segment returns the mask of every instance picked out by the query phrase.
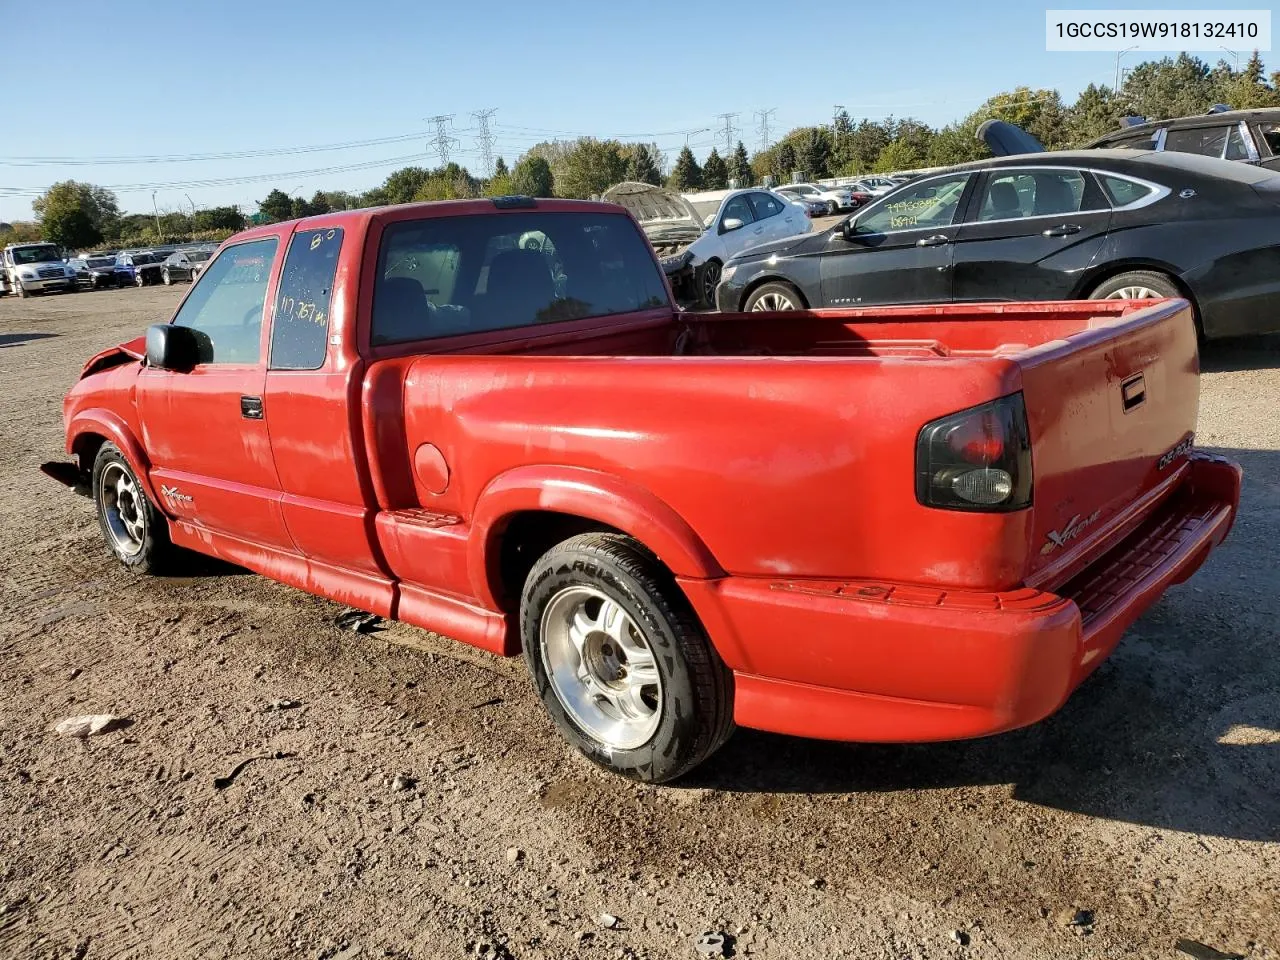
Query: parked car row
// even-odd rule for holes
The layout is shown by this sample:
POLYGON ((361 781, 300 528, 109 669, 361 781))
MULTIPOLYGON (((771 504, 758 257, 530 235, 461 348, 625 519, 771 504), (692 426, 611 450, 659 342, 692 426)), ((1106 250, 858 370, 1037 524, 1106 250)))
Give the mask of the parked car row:
POLYGON ((193 282, 216 249, 216 245, 90 253, 64 260, 62 250, 55 243, 41 242, 11 245, 4 249, 0 274, 0 293, 12 292, 21 297, 48 292, 74 292, 81 289, 96 290, 130 285, 143 286, 161 283, 168 285, 179 281, 193 282))

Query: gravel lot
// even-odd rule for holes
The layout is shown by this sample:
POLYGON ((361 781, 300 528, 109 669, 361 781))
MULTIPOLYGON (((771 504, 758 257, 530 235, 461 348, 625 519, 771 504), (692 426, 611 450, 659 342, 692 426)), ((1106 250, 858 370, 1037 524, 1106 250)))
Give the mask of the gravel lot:
POLYGON ((1131 631, 1115 657, 1055 717, 1030 729, 981 741, 928 746, 869 746, 800 741, 743 731, 690 781, 655 789, 604 776, 563 746, 536 701, 519 660, 504 661, 400 625, 364 638, 334 628, 335 605, 231 568, 196 563, 182 576, 154 580, 126 575, 102 546, 90 504, 41 476, 38 463, 62 455, 61 399, 87 357, 167 316, 184 289, 146 288, 32 300, 0 299, 0 391, 5 414, 0 455, 0 690, 0 955, 20 958, 691 957, 704 930, 726 933, 735 955, 780 958, 995 958, 1176 957, 1179 937, 1257 958, 1280 957, 1280 590, 1276 574, 1280 525, 1280 339, 1207 348, 1198 442, 1242 460, 1247 472, 1244 507, 1234 534, 1192 582, 1174 589, 1131 631), (129 717, 129 727, 83 742, 49 732, 61 718, 100 711, 129 717), (260 757, 223 790, 213 784, 249 757, 260 757), (268 710, 283 697, 301 705, 268 710))

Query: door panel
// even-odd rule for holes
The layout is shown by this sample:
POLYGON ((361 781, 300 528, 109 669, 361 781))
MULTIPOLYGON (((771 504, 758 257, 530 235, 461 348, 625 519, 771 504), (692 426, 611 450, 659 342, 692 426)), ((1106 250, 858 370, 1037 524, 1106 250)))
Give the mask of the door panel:
POLYGON ((967 200, 973 174, 963 173, 930 178, 908 186, 854 218, 850 240, 835 234, 821 260, 821 298, 823 307, 934 302, 950 300, 952 293, 951 262, 958 229, 954 223, 967 200))
POLYGON ((266 296, 270 286, 277 239, 272 237, 226 247, 210 264, 207 279, 190 293, 171 322, 192 329, 200 346, 200 362, 186 373, 147 367, 139 375, 137 396, 144 443, 152 462, 152 476, 165 510, 175 517, 237 538, 279 548, 295 549, 282 518, 280 486, 268 434, 272 410, 263 401, 266 379, 263 316, 266 296))
POLYGON ((1113 214, 1092 174, 1074 170, 1001 170, 984 173, 969 220, 961 226, 954 250, 952 295, 955 300, 1033 300, 1066 299, 1073 295, 1081 272, 1100 255, 1113 214))

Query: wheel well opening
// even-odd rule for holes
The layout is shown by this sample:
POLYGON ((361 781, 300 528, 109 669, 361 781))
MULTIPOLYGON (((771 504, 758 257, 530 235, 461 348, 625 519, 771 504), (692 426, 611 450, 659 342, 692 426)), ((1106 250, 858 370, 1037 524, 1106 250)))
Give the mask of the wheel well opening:
POLYGON ((73 441, 72 452, 76 457, 79 470, 87 477, 91 472, 98 452, 106 441, 105 437, 92 433, 82 433, 73 441))
POLYGON ((505 611, 514 612, 518 609, 524 582, 536 561, 553 546, 572 537, 589 532, 624 533, 613 526, 591 519, 571 514, 545 511, 527 511, 512 515, 494 536, 498 539, 497 549, 490 554, 494 559, 490 564, 490 574, 493 593, 505 611))

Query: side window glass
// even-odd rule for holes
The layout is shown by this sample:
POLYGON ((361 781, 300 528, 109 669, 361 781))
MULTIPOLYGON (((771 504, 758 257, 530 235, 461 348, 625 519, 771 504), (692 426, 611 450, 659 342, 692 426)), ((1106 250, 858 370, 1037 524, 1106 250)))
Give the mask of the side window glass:
POLYGON ((1248 159, 1248 151, 1238 126, 1233 126, 1229 132, 1224 155, 1224 159, 1230 160, 1243 161, 1248 159))
POLYGON ((202 274, 201 281, 192 290, 172 322, 199 332, 200 348, 199 362, 252 364, 260 361, 260 341, 262 316, 266 292, 278 241, 274 237, 235 245, 223 249, 202 274))
POLYGON ((776 215, 784 210, 782 203, 770 195, 762 193, 751 193, 750 198, 756 220, 762 220, 776 215))
POLYGON ((1014 219, 1030 215, 1034 187, 1032 177, 1021 172, 999 176, 989 176, 978 219, 984 221, 1014 219))
POLYGON ((1099 174, 1104 189, 1109 199, 1115 207, 1122 208, 1138 202, 1147 197, 1154 192, 1151 187, 1123 178, 1099 174))
POLYGON ((1256 129, 1260 139, 1265 142, 1270 151, 1273 156, 1280 156, 1280 123, 1267 122, 1257 124, 1256 129))
POLYGON ((278 288, 271 339, 270 368, 286 370, 313 370, 323 366, 326 357, 331 297, 343 235, 341 227, 295 233, 290 242, 278 288))
POLYGON ((1209 127, 1207 128, 1169 129, 1166 134, 1164 149, 1170 151, 1196 154, 1213 157, 1222 157, 1230 127, 1209 127))
POLYGON ((893 194, 891 200, 878 206, 856 221, 859 233, 885 233, 950 225, 953 221, 970 174, 964 173, 934 179, 905 188, 893 194))
POLYGON ((733 218, 739 219, 745 224, 751 224, 755 218, 748 201, 748 195, 743 194, 732 198, 726 203, 721 221, 733 218))

